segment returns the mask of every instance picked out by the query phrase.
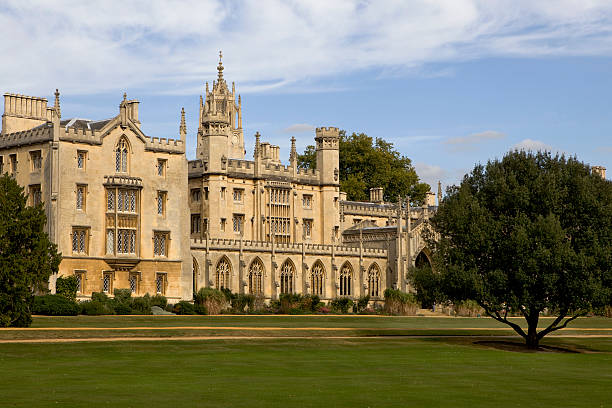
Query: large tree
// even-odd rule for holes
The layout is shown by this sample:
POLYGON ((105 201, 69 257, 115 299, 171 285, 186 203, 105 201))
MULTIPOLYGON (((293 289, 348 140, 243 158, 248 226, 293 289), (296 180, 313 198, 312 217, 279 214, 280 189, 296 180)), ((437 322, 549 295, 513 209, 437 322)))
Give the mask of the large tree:
POLYGON ((5 174, 0 177, 0 327, 28 327, 31 323, 31 308, 33 296, 33 291, 44 286, 48 281, 50 275, 57 272, 61 257, 57 252, 56 245, 50 242, 48 235, 44 231, 46 219, 42 204, 33 207, 27 205, 27 198, 23 190, 11 176, 5 174))
MULTIPOLYGON (((339 167, 340 189, 347 193, 347 200, 364 201, 369 200, 369 188, 384 187, 384 200, 395 201, 397 197, 409 195, 415 204, 422 204, 426 194, 430 189, 429 185, 421 182, 409 158, 405 157, 395 150, 393 144, 379 138, 374 139, 364 133, 347 135, 345 131, 341 129, 340 134, 339 153, 340 169, 339 167)), ((298 154, 298 167, 303 168, 316 168, 316 151, 314 146, 307 146, 303 154, 298 154)))
POLYGON ((515 151, 498 160, 488 162, 486 166, 478 165, 465 177, 460 185, 451 187, 430 224, 437 235, 428 237, 434 249, 434 265, 441 292, 452 301, 475 299, 489 316, 509 326, 524 338, 529 348, 537 348, 540 340, 549 333, 565 327, 568 323, 597 306, 609 301, 612 283, 612 183, 592 173, 590 168, 576 159, 547 153, 515 151), (545 310, 557 316, 538 331, 539 317, 545 310), (527 330, 507 317, 517 313, 526 320, 527 330))

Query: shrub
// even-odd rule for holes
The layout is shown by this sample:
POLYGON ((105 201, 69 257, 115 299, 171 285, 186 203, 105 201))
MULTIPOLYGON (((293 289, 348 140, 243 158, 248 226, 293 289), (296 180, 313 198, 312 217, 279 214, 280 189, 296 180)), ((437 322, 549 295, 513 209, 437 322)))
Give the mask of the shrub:
POLYGON ((80 302, 81 310, 81 314, 91 315, 95 315, 114 314, 114 308, 110 298, 104 293, 100 292, 93 292, 92 295, 91 301, 80 302))
POLYGON ((141 297, 137 297, 132 299, 132 314, 138 314, 151 315, 151 298, 148 293, 141 297))
POLYGON ((365 310, 367 307, 370 300, 370 296, 368 295, 364 296, 362 296, 358 299, 357 304, 357 313, 359 313, 365 310))
POLYGON ((115 314, 121 315, 125 315, 132 314, 132 308, 131 289, 115 289, 113 293, 114 293, 114 299, 112 299, 112 306, 115 314))
POLYGON ((176 304, 175 304, 172 311, 176 314, 179 315, 192 315, 196 314, 195 308, 194 304, 191 303, 187 301, 180 301, 176 304))
POLYGON ((237 294, 232 297, 231 304, 233 311, 240 313, 244 312, 245 307, 248 307, 249 311, 254 310, 255 296, 251 294, 237 294))
POLYGON ((161 308, 161 309, 165 309, 168 303, 166 297, 160 294, 155 294, 157 295, 152 296, 150 302, 151 302, 151 306, 157 306, 161 308))
POLYGON ((336 313, 347 314, 349 310, 353 305, 354 303, 350 298, 346 297, 337 297, 330 302, 331 309, 336 313))
POLYGON ((319 313, 326 314, 330 313, 331 311, 328 307, 324 306, 323 306, 318 309, 318 311, 319 313))
POLYGON ((483 308, 481 308, 476 301, 472 300, 465 300, 456 303, 454 309, 456 316, 473 317, 477 317, 481 316, 484 312, 483 308))
POLYGON ((201 288, 197 293, 195 297, 195 304, 197 305, 204 306, 205 309, 199 308, 200 312, 205 310, 208 314, 218 314, 225 309, 228 302, 227 298, 225 293, 217 289, 211 288, 201 288))
POLYGON ((67 299, 74 301, 76 301, 77 287, 77 280, 76 276, 67 276, 65 277, 58 277, 56 281, 56 294, 62 296, 67 299))
POLYGON ((32 308, 32 313, 35 314, 51 316, 74 316, 78 314, 80 310, 80 308, 76 301, 68 299, 66 297, 59 295, 50 295, 39 296, 35 296, 32 308))
MULTIPOLYGON (((302 300, 302 296, 298 294, 285 293, 279 296, 279 307, 278 312, 284 314, 288 314, 293 309, 300 309, 301 304, 302 300)), ((294 311, 293 314, 299 314, 299 311, 294 311)))
POLYGON ((207 315, 208 313, 207 307, 203 304, 194 304, 194 310, 196 314, 201 315, 207 315))
POLYGON ((415 315, 418 308, 418 303, 414 294, 406 293, 390 288, 385 290, 384 295, 385 302, 384 309, 386 313, 393 315, 415 315))

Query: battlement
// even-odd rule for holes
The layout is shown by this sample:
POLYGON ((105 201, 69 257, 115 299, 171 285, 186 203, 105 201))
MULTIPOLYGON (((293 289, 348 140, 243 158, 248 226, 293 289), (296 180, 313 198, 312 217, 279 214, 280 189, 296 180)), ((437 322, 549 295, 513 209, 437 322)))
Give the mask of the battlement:
POLYGON ((316 138, 324 137, 326 138, 333 137, 338 138, 339 136, 339 129, 336 127, 320 127, 316 128, 316 138))
POLYGON ((66 127, 63 135, 60 135, 60 139, 69 141, 76 142, 99 145, 102 144, 101 137, 101 133, 99 130, 95 130, 87 129, 80 127, 75 128, 71 127, 66 127))
POLYGON ((152 137, 147 136, 146 149, 154 151, 162 151, 172 153, 185 153, 185 143, 183 140, 179 139, 166 138, 152 137))
POLYGON ((53 139, 52 127, 49 123, 49 126, 43 125, 37 127, 33 129, 6 134, 0 137, 0 148, 7 148, 17 146, 40 143, 49 141, 53 139))

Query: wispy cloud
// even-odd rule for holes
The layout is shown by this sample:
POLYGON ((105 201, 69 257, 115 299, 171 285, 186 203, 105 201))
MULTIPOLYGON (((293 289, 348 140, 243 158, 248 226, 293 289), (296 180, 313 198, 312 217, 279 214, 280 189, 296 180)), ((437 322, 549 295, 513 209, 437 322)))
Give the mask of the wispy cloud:
POLYGON ((438 181, 447 179, 448 172, 441 167, 436 165, 432 165, 425 163, 421 162, 417 162, 413 164, 417 173, 417 174, 421 180, 429 184, 432 190, 433 191, 437 191, 437 185, 438 181))
POLYGON ((310 124, 294 124, 287 127, 282 130, 283 133, 299 133, 312 132, 315 130, 315 126, 310 124))
POLYGON ((555 150, 553 147, 541 141, 529 139, 524 139, 512 147, 512 150, 516 150, 539 151, 550 151, 555 150))
MULTIPOLYGON (((241 92, 278 92, 284 89, 326 89, 317 84, 340 73, 374 70, 380 76, 422 74, 424 64, 496 56, 612 55, 612 3, 604 0, 575 1, 559 0, 552 4, 546 1, 454 0, 398 2, 381 0, 374 2, 344 0, 297 2, 274 0, 231 2, 220 0, 189 0, 181 2, 149 1, 144 8, 141 1, 111 0, 99 2, 5 0, 0 7, 0 53, 8 57, 0 66, 0 76, 4 81, 3 90, 45 95, 57 86, 65 93, 87 93, 147 89, 161 94, 201 92, 203 80, 214 78, 218 49, 224 49, 227 77, 240 82, 241 92)), ((439 71, 443 76, 452 73, 443 67, 439 71)))
POLYGON ((502 139, 506 137, 504 133, 496 131, 490 130, 480 132, 478 133, 474 133, 464 137, 459 137, 451 138, 445 141, 446 144, 455 145, 470 145, 477 144, 489 140, 502 139))

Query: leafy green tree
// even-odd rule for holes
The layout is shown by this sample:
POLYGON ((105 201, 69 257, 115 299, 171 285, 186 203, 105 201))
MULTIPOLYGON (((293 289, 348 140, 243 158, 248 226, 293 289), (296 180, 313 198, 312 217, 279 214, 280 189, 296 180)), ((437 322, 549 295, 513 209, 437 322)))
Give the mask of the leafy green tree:
POLYGON ((0 177, 0 327, 28 327, 31 323, 31 309, 33 298, 33 291, 44 286, 48 281, 50 275, 57 272, 61 257, 57 252, 56 245, 50 242, 48 235, 44 231, 46 219, 42 204, 32 207, 27 205, 27 199, 23 190, 10 175, 5 174, 0 177))
POLYGON ((76 297, 78 288, 78 282, 76 276, 72 275, 73 276, 58 277, 56 281, 56 294, 64 297, 69 300, 76 301, 76 297))
MULTIPOLYGON (((384 187, 384 198, 388 201, 395 201, 397 197, 409 195, 415 204, 422 204, 426 194, 430 189, 429 185, 420 181, 410 159, 402 155, 394 149, 393 144, 379 138, 374 139, 363 133, 352 133, 349 137, 343 129, 340 133, 339 155, 340 169, 339 167, 340 189, 347 193, 348 200, 363 201, 369 200, 369 188, 384 187)), ((303 154, 298 154, 298 168, 316 168, 316 150, 314 146, 307 146, 303 154)))
POLYGON ((548 334, 565 327, 573 320, 609 300, 612 284, 612 183, 592 174, 590 168, 576 159, 547 153, 516 151, 507 154, 503 159, 488 162, 486 166, 478 165, 465 177, 460 185, 451 187, 430 224, 439 236, 429 233, 428 242, 434 249, 434 269, 439 275, 441 292, 454 302, 472 298, 493 318, 509 326, 525 339, 528 348, 537 348, 540 340, 548 334), (538 332, 539 317, 546 310, 558 316, 538 332), (517 313, 526 320, 527 330, 507 317, 517 313))

